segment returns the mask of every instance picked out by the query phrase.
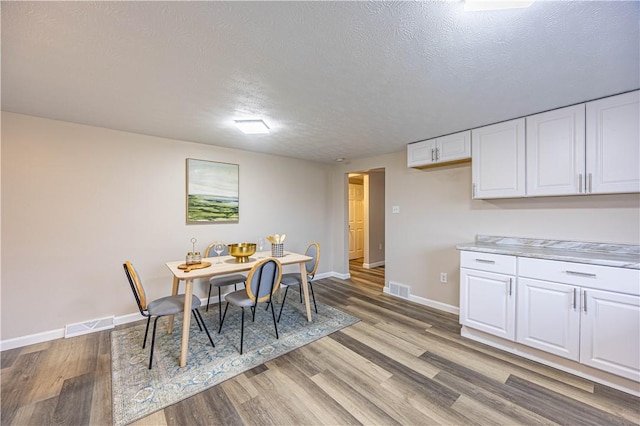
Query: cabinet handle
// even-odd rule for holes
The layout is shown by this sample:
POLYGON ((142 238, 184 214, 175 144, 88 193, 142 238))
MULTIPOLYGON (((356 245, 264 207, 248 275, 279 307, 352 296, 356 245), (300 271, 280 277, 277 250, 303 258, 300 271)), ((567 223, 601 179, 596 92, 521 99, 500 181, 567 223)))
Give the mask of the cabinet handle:
POLYGON ((432 147, 431 152, 431 158, 432 162, 435 161, 434 154, 435 151, 432 147))
POLYGON ((490 264, 494 264, 497 263, 493 260, 489 260, 476 258, 475 261, 482 263, 490 264))
POLYGON ((583 304, 584 312, 587 313, 587 299, 586 290, 584 290, 582 291, 583 299, 583 304))
POLYGON ((579 174, 579 193, 582 193, 583 192, 582 188, 583 180, 583 175, 581 174, 579 174))
POLYGON ((474 182, 472 185, 472 198, 475 199, 476 193, 476 185, 474 182))
POLYGON ((574 275, 584 277, 588 277, 593 278, 597 277, 597 275, 593 273, 588 273, 573 271, 567 270, 566 273, 570 275, 574 275))
POLYGON ((510 278, 509 279, 509 296, 513 295, 512 294, 512 280, 514 279, 510 278))
POLYGON ((573 288, 573 307, 574 311, 576 310, 577 306, 577 289, 575 288, 573 288))
POLYGON ((592 193, 592 173, 588 173, 588 177, 589 193, 592 193))
POLYGON ((435 150, 436 157, 436 161, 440 160, 439 159, 439 148, 436 147, 435 150))

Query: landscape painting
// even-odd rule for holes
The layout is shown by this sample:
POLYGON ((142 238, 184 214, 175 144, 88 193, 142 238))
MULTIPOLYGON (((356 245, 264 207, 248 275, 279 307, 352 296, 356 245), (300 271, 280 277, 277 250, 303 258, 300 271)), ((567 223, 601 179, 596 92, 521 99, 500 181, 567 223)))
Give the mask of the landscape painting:
POLYGON ((193 159, 187 159, 187 224, 193 224, 231 222, 238 222, 239 218, 239 168, 238 164, 233 164, 193 159))

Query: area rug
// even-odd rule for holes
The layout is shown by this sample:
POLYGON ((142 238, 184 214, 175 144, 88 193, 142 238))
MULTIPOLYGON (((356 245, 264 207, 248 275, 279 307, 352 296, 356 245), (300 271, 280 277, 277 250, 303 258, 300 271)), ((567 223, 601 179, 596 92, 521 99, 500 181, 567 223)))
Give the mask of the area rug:
MULTIPOLYGON (((127 424, 182 400, 286 353, 357 322, 357 318, 324 304, 318 303, 318 314, 312 310, 313 322, 307 322, 303 303, 299 303, 299 293, 290 290, 278 327, 279 339, 276 339, 270 310, 266 311, 264 303, 257 308, 255 322, 251 322, 251 313, 248 309, 245 314, 244 355, 239 355, 240 339, 241 309, 229 306, 221 334, 217 333, 219 325, 217 303, 211 305, 208 312, 201 306, 200 311, 215 343, 215 348, 212 347, 204 331, 200 331, 192 316, 187 367, 179 368, 182 321, 177 315, 172 335, 166 334, 167 318, 159 319, 154 353, 153 368, 148 369, 152 327, 151 323, 146 350, 141 348, 145 329, 144 324, 111 332, 113 421, 116 426, 127 424)), ((276 316, 281 305, 275 304, 276 316)))

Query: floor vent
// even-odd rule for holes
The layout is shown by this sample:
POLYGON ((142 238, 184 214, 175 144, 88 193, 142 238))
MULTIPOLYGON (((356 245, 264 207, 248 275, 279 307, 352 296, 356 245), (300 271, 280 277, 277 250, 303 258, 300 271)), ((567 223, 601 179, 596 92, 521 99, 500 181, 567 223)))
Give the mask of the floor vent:
POLYGON ((73 337, 86 334, 103 330, 110 329, 114 328, 114 316, 99 319, 87 321, 82 323, 70 324, 65 326, 65 338, 73 337))
POLYGON ((389 293, 393 295, 408 299, 410 294, 410 287, 408 286, 392 282, 389 282, 389 293))

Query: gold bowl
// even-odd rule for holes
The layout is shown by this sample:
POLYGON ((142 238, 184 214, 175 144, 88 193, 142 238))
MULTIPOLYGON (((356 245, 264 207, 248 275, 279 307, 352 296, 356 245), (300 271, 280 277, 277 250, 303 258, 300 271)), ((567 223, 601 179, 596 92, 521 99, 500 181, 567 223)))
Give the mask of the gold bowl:
POLYGON ((239 243, 237 244, 229 244, 228 247, 229 256, 230 255, 236 258, 236 263, 245 263, 249 261, 249 257, 255 253, 256 249, 256 243, 239 243))

